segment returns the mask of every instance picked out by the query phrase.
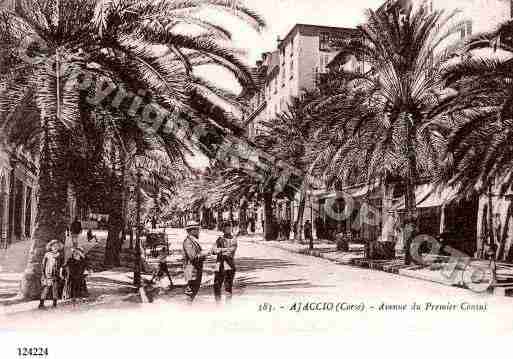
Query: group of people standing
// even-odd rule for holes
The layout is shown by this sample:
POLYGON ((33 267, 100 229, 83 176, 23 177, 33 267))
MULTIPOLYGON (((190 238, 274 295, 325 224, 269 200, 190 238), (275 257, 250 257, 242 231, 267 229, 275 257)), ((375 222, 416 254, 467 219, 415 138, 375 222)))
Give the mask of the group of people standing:
POLYGON ((70 299, 74 302, 79 298, 86 297, 88 294, 86 282, 86 277, 88 273, 89 267, 84 250, 78 246, 78 239, 82 229, 80 222, 76 218, 70 227, 71 241, 71 251, 68 258, 65 257, 64 244, 60 241, 55 239, 50 241, 46 246, 46 252, 43 258, 42 265, 41 285, 42 289, 40 298, 39 309, 45 309, 45 300, 50 299, 53 301, 53 307, 57 307, 57 302, 59 298, 66 299, 70 299))
POLYGON ((224 284, 227 302, 231 299, 232 295, 233 283, 236 271, 236 267, 234 259, 238 244, 236 239, 232 234, 232 225, 230 221, 224 222, 221 226, 224 235, 217 238, 214 244, 210 249, 204 250, 199 243, 200 226, 197 222, 193 221, 187 223, 186 227, 187 235, 183 243, 184 273, 186 284, 184 292, 191 304, 200 289, 202 279, 204 262, 208 256, 216 256, 214 275, 214 297, 218 303, 221 299, 222 288, 224 284))
MULTIPOLYGON (((232 234, 232 223, 228 221, 222 223, 221 227, 223 234, 218 237, 211 248, 204 250, 199 243, 200 225, 194 221, 189 221, 186 227, 187 235, 183 243, 183 259, 184 273, 186 284, 184 292, 189 302, 193 301, 200 289, 203 272, 204 261, 209 257, 215 257, 214 282, 214 296, 217 302, 221 301, 223 285, 225 293, 225 297, 228 302, 231 298, 236 269, 236 265, 234 259, 238 244, 236 239, 232 234)), ((64 245, 61 241, 53 240, 48 243, 42 263, 42 271, 41 282, 42 288, 39 307, 41 309, 45 308, 45 300, 49 299, 53 300, 53 307, 57 306, 58 299, 72 299, 73 303, 78 298, 87 296, 86 276, 88 275, 89 267, 84 251, 78 245, 78 237, 82 229, 76 224, 71 225, 71 253, 69 258, 65 258, 64 245)), ((166 274, 170 282, 170 287, 173 288, 172 278, 167 268, 165 254, 159 266, 158 273, 152 278, 161 277, 166 274)))

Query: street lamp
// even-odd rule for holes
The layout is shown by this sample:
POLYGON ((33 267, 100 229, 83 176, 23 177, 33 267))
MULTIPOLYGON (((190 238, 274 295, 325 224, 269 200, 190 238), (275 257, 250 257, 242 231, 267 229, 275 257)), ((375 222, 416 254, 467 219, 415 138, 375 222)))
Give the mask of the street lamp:
POLYGON ((141 244, 140 240, 141 234, 141 220, 140 216, 141 198, 141 172, 144 166, 145 162, 145 157, 137 153, 134 157, 134 164, 136 171, 136 245, 134 275, 134 285, 139 288, 141 285, 141 269, 142 265, 141 258, 141 244))
MULTIPOLYGON (((0 220, 2 220, 3 222, 4 216, 5 200, 8 194, 3 186, 3 182, 2 184, 2 188, 0 194, 0 211, 2 211, 2 213, 0 213, 0 220)), ((0 223, 0 230, 1 228, 0 235, 0 248, 4 248, 7 249, 7 238, 6 236, 5 243, 2 243, 3 229, 3 223, 0 223)))

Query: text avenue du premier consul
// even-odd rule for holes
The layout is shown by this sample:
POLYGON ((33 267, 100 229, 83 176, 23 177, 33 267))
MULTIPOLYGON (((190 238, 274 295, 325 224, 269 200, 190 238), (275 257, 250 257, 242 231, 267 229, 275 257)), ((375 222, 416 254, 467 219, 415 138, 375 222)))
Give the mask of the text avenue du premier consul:
POLYGON ((457 302, 459 303, 448 302, 444 303, 430 302, 416 302, 399 304, 383 302, 374 304, 359 302, 361 303, 320 301, 309 301, 301 302, 297 301, 286 305, 279 305, 268 303, 262 303, 258 305, 258 311, 264 311, 269 312, 278 311, 301 312, 361 312, 365 311, 382 312, 405 312, 409 311, 426 312, 486 312, 489 304, 485 303, 457 302))

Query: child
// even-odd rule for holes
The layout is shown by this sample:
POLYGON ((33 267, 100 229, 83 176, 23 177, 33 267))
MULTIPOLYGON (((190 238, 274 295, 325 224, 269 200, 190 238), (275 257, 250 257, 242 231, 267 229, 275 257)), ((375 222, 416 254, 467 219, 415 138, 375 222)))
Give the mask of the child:
POLYGON ((156 277, 160 281, 164 275, 165 274, 168 278, 170 283, 169 288, 169 289, 173 289, 174 287, 171 275, 170 275, 167 264, 167 253, 166 248, 162 249, 161 255, 159 259, 159 264, 158 269, 154 274, 150 282, 153 283, 156 277))
POLYGON ((83 249, 77 248, 73 248, 71 257, 67 261, 63 268, 65 273, 65 291, 63 299, 67 299, 71 298, 74 303, 77 298, 87 297, 87 287, 85 279, 88 266, 83 249))
POLYGON ((42 262, 42 278, 41 276, 42 291, 40 299, 39 309, 44 309, 44 302, 51 290, 53 302, 53 307, 57 307, 57 301, 59 294, 60 271, 62 266, 63 258, 61 251, 63 247, 62 243, 57 240, 52 240, 47 244, 46 249, 47 251, 42 262))

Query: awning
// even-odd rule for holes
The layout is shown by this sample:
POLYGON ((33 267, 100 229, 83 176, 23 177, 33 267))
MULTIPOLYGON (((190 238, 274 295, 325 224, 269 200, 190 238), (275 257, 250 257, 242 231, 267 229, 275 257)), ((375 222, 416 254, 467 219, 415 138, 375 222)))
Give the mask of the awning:
POLYGON ((326 199, 338 197, 349 196, 356 199, 366 196, 370 190, 371 197, 376 197, 377 193, 380 198, 382 193, 378 193, 374 190, 381 188, 377 183, 373 185, 362 185, 344 188, 342 191, 333 191, 325 192, 319 195, 319 199, 326 199))
MULTIPOLYGON (((431 184, 418 185, 415 191, 416 207, 421 208, 438 207, 448 203, 452 201, 456 197, 457 193, 457 188, 445 187, 442 189, 436 189, 435 185, 431 184)), ((394 210, 400 210, 405 209, 404 196, 393 207, 394 210)))

